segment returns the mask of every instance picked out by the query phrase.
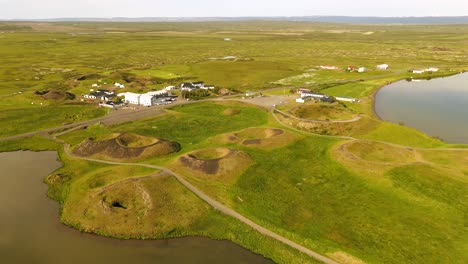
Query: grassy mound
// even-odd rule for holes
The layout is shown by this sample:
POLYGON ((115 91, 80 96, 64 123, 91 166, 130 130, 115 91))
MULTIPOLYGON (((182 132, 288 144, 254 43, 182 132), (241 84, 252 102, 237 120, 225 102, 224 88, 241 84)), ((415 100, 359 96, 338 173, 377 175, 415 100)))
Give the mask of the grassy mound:
POLYGON ((122 134, 111 134, 111 138, 97 141, 91 139, 87 139, 73 150, 73 153, 80 156, 89 157, 101 158, 109 160, 136 160, 150 157, 166 155, 172 153, 180 151, 180 145, 176 142, 174 142, 128 133, 122 134))
POLYGON ((395 147, 388 144, 379 143, 375 142, 361 141, 353 141, 353 142, 345 144, 342 146, 341 150, 347 152, 347 154, 355 157, 359 159, 371 162, 388 163, 408 163, 420 161, 417 156, 417 153, 411 149, 395 147))
POLYGON ((343 120, 352 119, 356 114, 351 110, 344 105, 339 103, 330 104, 320 103, 309 103, 297 106, 291 109, 290 113, 297 117, 305 119, 318 120, 322 120, 326 121, 331 120, 343 120))
POLYGON ((281 129, 273 128, 249 128, 244 130, 237 132, 224 135, 222 141, 229 143, 239 143, 245 146, 262 148, 263 149, 271 149, 286 146, 296 140, 296 136, 281 129))
POLYGON ((191 225, 208 212, 208 206, 198 202, 194 195, 187 192, 173 177, 157 175, 123 180, 96 190, 87 192, 80 200, 67 203, 64 212, 67 223, 73 226, 79 226, 82 231, 96 233, 102 235, 124 238, 151 238, 173 236, 178 236, 170 232, 183 230, 191 225), (72 204, 73 210, 68 209, 72 204), (187 205, 190 204, 190 211, 187 205))
POLYGON ((252 158, 247 154, 241 151, 227 148, 210 148, 193 152, 179 158, 178 163, 181 167, 177 170, 182 170, 184 174, 193 175, 204 179, 222 181, 229 181, 241 174, 249 167, 253 164, 252 158))

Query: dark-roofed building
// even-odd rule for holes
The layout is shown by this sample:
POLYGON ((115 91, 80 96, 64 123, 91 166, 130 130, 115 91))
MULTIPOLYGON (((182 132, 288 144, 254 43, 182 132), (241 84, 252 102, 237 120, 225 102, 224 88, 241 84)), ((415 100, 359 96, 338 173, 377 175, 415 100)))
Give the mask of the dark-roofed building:
POLYGON ((94 100, 99 99, 97 100, 107 101, 111 100, 116 97, 115 93, 113 91, 105 90, 99 90, 90 94, 87 94, 83 96, 85 98, 94 100))

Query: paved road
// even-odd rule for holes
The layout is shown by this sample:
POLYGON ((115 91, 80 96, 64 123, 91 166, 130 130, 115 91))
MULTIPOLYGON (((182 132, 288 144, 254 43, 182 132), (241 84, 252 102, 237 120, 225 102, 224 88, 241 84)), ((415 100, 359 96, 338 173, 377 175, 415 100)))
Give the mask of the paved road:
POLYGON ((327 264, 338 264, 338 263, 329 258, 322 255, 286 238, 272 231, 257 224, 239 213, 215 200, 204 193, 186 180, 180 175, 164 167, 154 165, 139 163, 127 163, 107 161, 97 159, 87 158, 75 155, 70 150, 70 145, 61 140, 54 137, 51 138, 64 145, 64 151, 66 155, 78 159, 100 163, 112 165, 137 166, 155 169, 160 171, 166 174, 174 176, 179 182, 196 195, 215 209, 240 221, 262 234, 268 236, 285 244, 317 260, 327 264))

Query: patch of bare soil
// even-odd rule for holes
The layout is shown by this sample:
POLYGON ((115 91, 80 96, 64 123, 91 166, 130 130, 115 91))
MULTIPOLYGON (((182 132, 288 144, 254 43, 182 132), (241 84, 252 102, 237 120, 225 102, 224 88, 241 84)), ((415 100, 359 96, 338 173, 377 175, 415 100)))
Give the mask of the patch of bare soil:
POLYGON ((299 137, 293 134, 277 128, 249 128, 234 133, 230 133, 221 135, 212 140, 216 142, 228 143, 233 144, 240 144, 246 146, 267 149, 267 150, 286 146, 290 144, 299 138, 299 137))
POLYGON ((154 138, 144 137, 134 134, 128 133, 124 133, 118 135, 118 136, 107 140, 97 141, 91 139, 87 139, 73 150, 73 153, 80 156, 89 157, 103 157, 107 159, 118 160, 133 160, 165 155, 179 151, 180 147, 179 143, 154 138))
POLYGON ((271 139, 280 135, 284 134, 284 131, 281 129, 265 129, 262 131, 255 131, 257 132, 251 131, 259 136, 259 138, 251 139, 247 139, 242 142, 243 145, 260 145, 266 141, 264 140, 271 139))
POLYGON ((253 139, 249 140, 244 140, 242 144, 247 145, 258 145, 262 143, 262 140, 260 139, 253 139))
POLYGON ((75 98, 75 95, 67 92, 59 91, 36 91, 35 94, 41 96, 43 99, 48 100, 61 100, 65 99, 72 100, 75 98))
POLYGON ((239 109, 229 108, 223 111, 223 115, 225 115, 230 116, 239 114, 242 111, 239 109))

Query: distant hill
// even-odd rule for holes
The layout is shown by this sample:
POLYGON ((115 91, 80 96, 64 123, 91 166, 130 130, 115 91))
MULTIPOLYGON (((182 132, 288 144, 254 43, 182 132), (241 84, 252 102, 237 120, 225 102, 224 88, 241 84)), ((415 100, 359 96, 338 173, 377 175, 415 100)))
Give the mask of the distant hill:
POLYGON ((132 18, 117 17, 115 18, 65 18, 43 19, 26 19, 12 20, 15 21, 29 21, 52 22, 195 22, 218 21, 253 21, 258 20, 287 21, 318 22, 327 23, 341 23, 364 24, 468 24, 468 16, 448 16, 426 17, 362 17, 340 16, 305 16, 301 17, 176 17, 172 18, 168 17, 154 17, 132 18))

